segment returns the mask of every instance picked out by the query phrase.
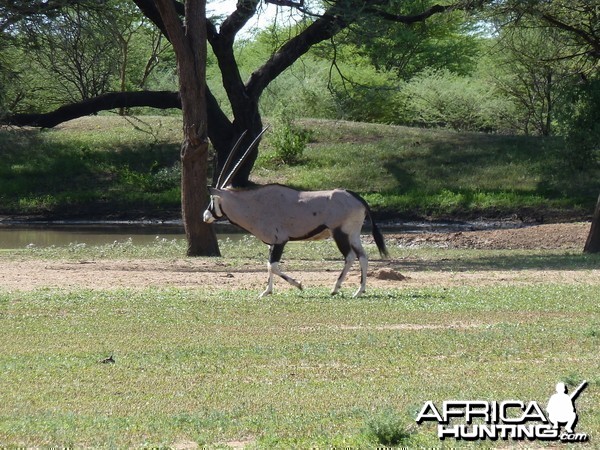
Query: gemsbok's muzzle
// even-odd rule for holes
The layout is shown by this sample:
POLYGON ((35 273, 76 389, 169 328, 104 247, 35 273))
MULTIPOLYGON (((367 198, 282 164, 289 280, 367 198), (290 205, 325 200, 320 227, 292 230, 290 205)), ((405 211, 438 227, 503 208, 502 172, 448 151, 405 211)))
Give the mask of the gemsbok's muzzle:
POLYGON ((219 198, 215 196, 211 196, 211 200, 209 206, 205 211, 203 215, 203 219, 205 223, 212 223, 223 216, 220 206, 219 202, 219 198))

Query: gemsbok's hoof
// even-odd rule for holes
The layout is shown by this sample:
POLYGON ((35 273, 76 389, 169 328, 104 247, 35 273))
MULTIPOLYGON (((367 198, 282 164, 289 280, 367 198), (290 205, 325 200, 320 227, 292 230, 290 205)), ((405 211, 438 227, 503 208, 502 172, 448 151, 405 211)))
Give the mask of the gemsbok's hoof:
POLYGON ((272 294, 272 290, 269 290, 267 289, 258 296, 259 299, 261 299, 267 296, 272 294))

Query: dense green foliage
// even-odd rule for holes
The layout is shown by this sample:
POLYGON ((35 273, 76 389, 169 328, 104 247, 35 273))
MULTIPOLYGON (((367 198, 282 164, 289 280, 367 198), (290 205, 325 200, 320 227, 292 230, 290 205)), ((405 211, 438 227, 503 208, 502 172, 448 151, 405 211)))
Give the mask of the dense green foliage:
POLYGON ((179 152, 180 126, 177 121, 165 119, 153 119, 150 124, 141 122, 131 123, 123 119, 106 118, 91 118, 83 121, 88 126, 80 127, 66 127, 60 130, 45 131, 1 130, 0 135, 0 202, 3 213, 22 214, 53 214, 81 217, 96 214, 101 216, 122 215, 132 208, 133 216, 152 211, 158 216, 163 215, 166 208, 171 215, 180 203, 180 188, 179 152))
POLYGON ((589 164, 600 160, 600 113, 600 76, 571 87, 566 93, 568 100, 563 107, 562 111, 563 117, 561 124, 563 128, 562 133, 566 136, 565 159, 567 170, 586 171, 589 164))
MULTIPOLYGON (((595 32, 593 10, 583 2, 581 7, 569 9, 556 2, 527 2, 527 7, 507 1, 482 10, 477 17, 459 11, 431 16, 427 21, 408 26, 387 22, 380 17, 365 15, 352 27, 336 36, 330 43, 318 45, 274 81, 261 98, 262 113, 269 118, 281 113, 294 117, 313 117, 409 125, 442 126, 462 130, 550 135, 564 133, 567 117, 558 113, 569 106, 571 98, 567 93, 577 88, 584 73, 591 82, 597 77, 597 61, 577 39, 577 34, 541 23, 535 9, 595 32)), ((47 111, 70 101, 79 100, 111 90, 144 89, 177 89, 173 53, 166 42, 129 0, 111 0, 109 9, 84 7, 60 10, 49 22, 36 15, 17 22, 2 33, 5 39, 0 49, 0 76, 14 81, 0 85, 1 108, 5 113, 25 111, 47 111)), ((274 25, 247 35, 236 44, 236 57, 242 77, 246 78, 287 41, 307 27, 312 20, 308 18, 294 25, 274 25)), ((208 81, 221 106, 227 110, 228 101, 214 56, 208 55, 208 81)), ((409 0, 395 4, 394 14, 416 14, 433 3, 409 0)))
MULTIPOLYGON (((317 45, 269 85, 260 98, 261 114, 274 122, 273 134, 262 148, 256 172, 260 180, 288 182, 306 188, 342 186, 363 192, 380 211, 408 215, 505 214, 531 209, 578 211, 580 207, 590 208, 598 194, 600 89, 597 54, 584 34, 594 37, 597 29, 593 8, 581 0, 571 9, 559 2, 503 2, 481 10, 476 16, 455 10, 409 26, 384 22, 379 16, 364 16, 329 42, 317 45), (337 143, 317 136, 330 126, 321 122, 303 128, 293 121, 301 117, 379 123, 493 133, 489 136, 445 134, 425 131, 411 143, 412 130, 398 129, 374 140, 357 134, 366 130, 360 126, 346 130, 352 137, 337 143), (534 140, 500 137, 507 135, 542 135, 549 139, 534 140), (576 33, 542 19, 549 16, 580 31, 576 33), (307 146, 312 132, 318 137, 307 146)), ((109 8, 62 8, 48 19, 34 15, 21 20, 0 19, 0 100, 1 113, 51 110, 69 101, 85 99, 108 90, 147 89, 177 90, 173 50, 129 0, 111 0, 109 8)), ((2 131, 1 194, 4 213, 28 213, 102 210, 103 204, 116 211, 175 211, 179 203, 176 137, 142 139, 116 129, 99 139, 96 135, 2 131)), ((259 30, 236 43, 235 56, 241 76, 246 79, 288 41, 313 23, 309 16, 295 24, 284 22, 259 30)), ((222 86, 222 76, 214 55, 208 54, 208 84, 226 113, 230 101, 222 86)), ((395 14, 410 14, 422 10, 433 2, 399 1, 395 14)))
MULTIPOLYGON (((589 214, 596 198, 598 171, 593 166, 572 170, 564 170, 563 139, 520 136, 506 136, 322 120, 286 121, 274 119, 271 131, 266 134, 262 151, 254 170, 253 179, 260 183, 281 182, 305 189, 349 188, 363 194, 378 213, 396 217, 504 217, 516 214, 527 218, 576 217, 589 214)), ((95 216, 100 217, 176 217, 179 213, 179 142, 181 138, 180 118, 148 117, 132 123, 123 118, 102 116, 73 121, 58 129, 44 131, 0 130, 0 214, 35 214, 69 217, 95 216)))
POLYGON ((174 88, 175 61, 172 49, 166 40, 130 0, 108 0, 101 6, 92 2, 83 2, 70 8, 65 7, 51 13, 47 20, 43 14, 32 14, 4 28, 0 19, 0 29, 3 42, 0 47, 0 76, 6 77, 9 82, 0 84, 0 98, 4 94, 4 100, 0 105, 0 115, 21 112, 46 112, 57 108, 67 103, 85 100, 110 91, 174 88))

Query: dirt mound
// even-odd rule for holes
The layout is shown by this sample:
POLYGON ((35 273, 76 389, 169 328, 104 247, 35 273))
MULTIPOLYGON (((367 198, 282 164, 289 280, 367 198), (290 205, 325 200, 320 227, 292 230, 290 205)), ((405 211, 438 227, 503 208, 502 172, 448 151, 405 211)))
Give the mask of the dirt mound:
POLYGON ((402 281, 408 278, 393 269, 381 269, 372 274, 376 278, 380 280, 397 281, 402 281))

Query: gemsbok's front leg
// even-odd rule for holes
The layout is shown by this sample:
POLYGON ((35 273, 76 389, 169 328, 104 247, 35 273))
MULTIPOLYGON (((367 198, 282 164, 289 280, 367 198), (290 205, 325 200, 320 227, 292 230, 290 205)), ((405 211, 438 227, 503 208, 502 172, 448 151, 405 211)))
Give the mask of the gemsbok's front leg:
POLYGON ((358 256, 361 274, 361 283, 359 289, 354 293, 353 297, 357 297, 361 295, 365 292, 366 286, 367 275, 368 265, 368 261, 366 253, 362 245, 360 238, 360 234, 358 233, 350 237, 350 244, 353 252, 358 256))
POLYGON ((336 229, 332 232, 336 245, 345 258, 345 264, 343 269, 337 280, 335 285, 331 293, 333 295, 337 294, 351 267, 358 256, 359 260, 361 272, 361 284, 358 290, 354 293, 354 297, 361 295, 365 290, 366 285, 367 267, 367 258, 360 240, 360 231, 351 235, 347 234, 340 229, 336 229))
POLYGON ((278 275, 286 281, 301 290, 302 290, 302 286, 299 282, 282 272, 279 268, 279 263, 286 243, 282 244, 274 244, 270 245, 270 252, 268 266, 268 284, 266 290, 258 297, 261 298, 272 293, 273 289, 273 274, 278 275))
POLYGON ((345 260, 345 264, 343 269, 339 276, 333 289, 330 295, 336 295, 339 290, 349 271, 356 258, 355 252, 350 251, 350 253, 346 256, 345 260))

